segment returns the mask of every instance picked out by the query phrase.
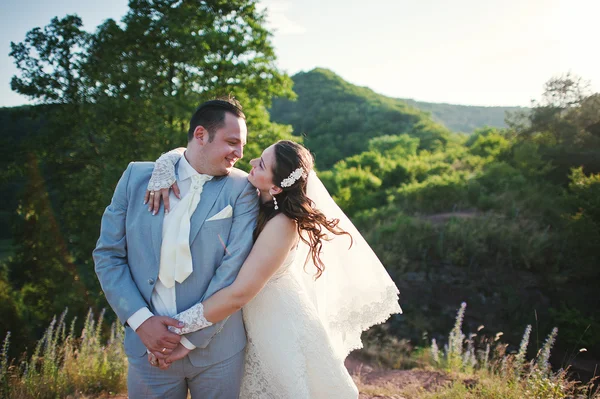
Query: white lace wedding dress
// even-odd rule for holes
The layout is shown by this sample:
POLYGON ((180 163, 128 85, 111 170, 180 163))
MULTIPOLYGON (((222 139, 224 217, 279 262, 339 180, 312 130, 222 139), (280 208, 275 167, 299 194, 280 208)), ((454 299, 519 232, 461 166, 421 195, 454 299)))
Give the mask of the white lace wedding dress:
POLYGON ((284 263, 257 296, 243 308, 243 316, 248 338, 246 353, 245 371, 242 382, 240 399, 328 399, 335 398, 343 399, 358 398, 358 391, 344 365, 344 360, 336 354, 317 312, 304 289, 291 272, 297 251, 292 250, 284 263))

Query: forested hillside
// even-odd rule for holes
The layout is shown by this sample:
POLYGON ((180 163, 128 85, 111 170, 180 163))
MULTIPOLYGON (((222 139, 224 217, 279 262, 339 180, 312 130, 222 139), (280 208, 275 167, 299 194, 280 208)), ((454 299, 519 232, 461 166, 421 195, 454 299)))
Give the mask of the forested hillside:
POLYGON ((294 134, 304 136, 305 144, 315 153, 317 165, 322 168, 329 168, 338 160, 361 152, 365 149, 369 139, 380 136, 407 134, 420 139, 420 149, 432 149, 445 144, 450 133, 448 129, 437 123, 427 114, 403 102, 378 95, 369 89, 352 85, 330 71, 325 69, 316 69, 310 72, 294 75, 294 91, 297 95, 297 100, 275 99, 270 111, 274 122, 293 125, 294 134))
POLYGON ((432 103, 417 101, 410 99, 399 99, 423 111, 430 112, 433 118, 447 127, 451 130, 457 132, 471 133, 476 129, 485 126, 504 128, 508 127, 505 121, 507 112, 511 113, 527 111, 527 108, 519 107, 489 106, 479 106, 461 105, 441 103, 432 103))
POLYGON ((295 134, 305 136, 307 145, 316 153, 318 165, 329 168, 335 161, 347 156, 357 154, 365 149, 366 139, 379 136, 407 134, 420 139, 420 149, 433 149, 447 142, 449 131, 471 133, 477 128, 488 127, 506 127, 504 120, 507 111, 515 112, 527 110, 519 107, 480 107, 427 103, 386 97, 375 92, 368 88, 350 84, 330 70, 319 68, 306 72, 302 72, 293 76, 294 92, 298 95, 297 100, 275 99, 270 110, 272 119, 278 123, 289 124, 293 126, 295 134))

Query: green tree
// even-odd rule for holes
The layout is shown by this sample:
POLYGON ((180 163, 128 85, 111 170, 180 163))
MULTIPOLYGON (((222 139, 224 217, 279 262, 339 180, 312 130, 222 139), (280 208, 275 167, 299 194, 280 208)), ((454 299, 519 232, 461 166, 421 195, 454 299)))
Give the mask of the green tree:
MULTIPOLYGON (((72 152, 77 149, 74 138, 87 137, 85 127, 88 121, 86 79, 83 69, 86 62, 89 34, 82 30, 82 20, 76 16, 67 16, 61 19, 55 18, 44 28, 35 28, 28 32, 23 43, 11 43, 11 54, 21 74, 12 78, 11 85, 12 89, 42 104, 36 108, 38 118, 43 120, 36 135, 25 140, 16 139, 13 149, 17 155, 8 168, 25 181, 13 225, 13 241, 15 245, 15 254, 7 265, 9 282, 14 290, 19 317, 27 321, 24 335, 36 336, 53 315, 60 314, 68 304, 76 313, 85 311, 88 292, 81 277, 78 265, 71 254, 65 213, 55 211, 68 204, 68 198, 76 198, 73 187, 68 184, 72 175, 80 172, 72 152)), ((78 216, 85 217, 85 210, 78 216)))
POLYGON ((425 120, 415 124, 410 134, 420 139, 420 145, 419 149, 423 150, 432 151, 444 150, 450 138, 450 133, 447 128, 439 124, 429 120, 425 120))
POLYGON ((186 144, 187 123, 195 107, 205 100, 231 93, 240 100, 252 117, 248 117, 249 131, 253 132, 255 120, 258 127, 265 128, 266 109, 274 96, 291 97, 291 79, 277 70, 269 33, 264 26, 264 14, 257 10, 256 1, 206 2, 199 3, 168 0, 138 0, 130 2, 130 10, 124 17, 121 25, 110 19, 100 26, 92 42, 88 69, 95 82, 93 96, 101 102, 113 113, 117 101, 119 122, 134 130, 136 137, 131 144, 146 151, 140 155, 155 157, 170 146, 186 144), (149 133, 155 140, 146 140, 149 133))
POLYGON ((520 138, 536 142, 541 145, 550 147, 559 145, 572 149, 581 149, 591 146, 595 148, 600 147, 600 135, 598 129, 600 125, 600 95, 589 92, 589 83, 581 78, 570 74, 548 80, 541 101, 534 101, 532 109, 528 112, 509 114, 507 121, 520 138))
POLYGON ((26 186, 21 196, 15 217, 16 221, 14 231, 15 254, 7 262, 7 277, 15 296, 15 306, 21 319, 26 322, 20 328, 23 334, 34 340, 41 333, 48 321, 68 307, 76 313, 84 314, 89 305, 89 292, 80 277, 80 271, 71 254, 60 225, 58 216, 53 208, 45 179, 42 174, 42 165, 32 152, 26 160, 26 186))
POLYGON ((593 174, 587 177, 583 172, 583 167, 575 168, 571 171, 569 189, 572 194, 572 199, 577 209, 576 219, 586 218, 589 222, 595 226, 596 236, 600 238, 600 174, 593 174))
MULTIPOLYGON (((575 167, 583 166, 586 173, 600 173, 600 94, 590 92, 588 83, 581 78, 570 74, 550 79, 545 86, 545 91, 540 101, 533 101, 533 107, 527 112, 520 112, 508 115, 507 122, 516 135, 520 142, 531 143, 536 146, 541 157, 546 161, 551 162, 553 166, 545 176, 550 178, 554 182, 567 187, 570 170, 575 167)), ((518 150, 519 145, 513 147, 518 150)))
POLYGON ((87 59, 87 47, 90 35, 82 30, 83 22, 77 15, 69 15, 61 19, 56 17, 51 20, 50 24, 43 28, 35 28, 27 33, 24 41, 20 43, 11 42, 11 51, 9 55, 14 58, 17 67, 21 72, 21 76, 14 76, 11 81, 11 89, 43 104, 80 104, 85 96, 85 78, 81 70, 87 59))
POLYGON ((503 152, 510 148, 510 142, 503 136, 497 133, 492 133, 485 136, 480 134, 470 147, 470 153, 485 158, 496 158, 503 152))

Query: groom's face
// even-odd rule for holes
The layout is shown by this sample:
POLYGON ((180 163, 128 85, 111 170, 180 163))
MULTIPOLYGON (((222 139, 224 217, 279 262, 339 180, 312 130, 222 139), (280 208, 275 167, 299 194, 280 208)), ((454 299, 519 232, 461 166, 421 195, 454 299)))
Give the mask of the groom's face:
POLYGON ((247 128, 244 119, 238 117, 228 112, 225 115, 224 125, 220 128, 216 130, 212 141, 204 142, 202 154, 205 159, 205 164, 208 170, 205 173, 217 176, 228 175, 235 164, 243 155, 243 147, 245 146, 247 138, 247 128))

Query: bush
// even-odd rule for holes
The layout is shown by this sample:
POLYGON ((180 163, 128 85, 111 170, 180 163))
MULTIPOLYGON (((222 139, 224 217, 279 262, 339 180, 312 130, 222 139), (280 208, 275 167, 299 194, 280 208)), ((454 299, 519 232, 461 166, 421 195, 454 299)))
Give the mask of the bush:
POLYGON ((445 212, 468 206, 468 202, 466 177, 464 173, 454 173, 450 174, 439 175, 435 174, 428 178, 424 181, 407 184, 399 188, 395 193, 395 203, 406 212, 416 211, 423 212, 445 212))
POLYGON ((527 184, 527 180, 520 171, 507 163, 503 162, 493 162, 485 167, 481 174, 476 178, 476 182, 480 184, 484 189, 488 193, 500 194, 510 190, 519 190, 527 184))
POLYGON ((367 169, 354 168, 341 169, 333 175, 334 189, 331 193, 334 199, 337 203, 347 214, 351 215, 360 210, 373 208, 382 205, 384 200, 384 193, 380 188, 382 184, 381 180, 367 169))

